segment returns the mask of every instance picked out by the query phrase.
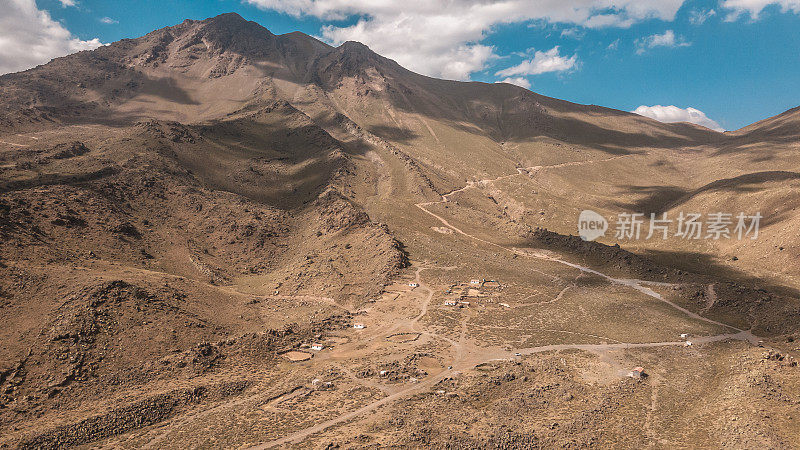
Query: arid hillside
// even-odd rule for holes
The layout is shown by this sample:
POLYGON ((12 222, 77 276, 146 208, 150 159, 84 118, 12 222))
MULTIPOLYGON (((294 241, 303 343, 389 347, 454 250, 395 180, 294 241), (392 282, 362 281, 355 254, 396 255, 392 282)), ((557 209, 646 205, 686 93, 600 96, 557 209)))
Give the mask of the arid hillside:
POLYGON ((795 360, 800 330, 800 157, 800 128, 796 109, 733 132, 721 133, 688 123, 665 124, 628 112, 550 98, 513 85, 441 80, 416 74, 352 41, 335 48, 302 33, 276 35, 234 13, 199 21, 192 20, 0 78, 0 448, 123 447, 279 447, 296 443, 315 448, 388 446, 482 448, 613 446, 779 448, 799 445, 800 370, 795 360), (764 218, 758 240, 618 240, 612 230, 593 244, 576 238, 578 213, 588 208, 611 218, 621 213, 760 212, 764 218), (646 376, 627 376, 638 365, 646 366, 646 376))

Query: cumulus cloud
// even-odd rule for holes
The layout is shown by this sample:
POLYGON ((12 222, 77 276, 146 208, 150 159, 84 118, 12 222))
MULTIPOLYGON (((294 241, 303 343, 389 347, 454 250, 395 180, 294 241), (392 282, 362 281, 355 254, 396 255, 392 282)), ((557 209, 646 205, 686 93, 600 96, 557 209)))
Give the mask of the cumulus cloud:
POLYGON ((673 105, 667 106, 658 105, 650 106, 641 105, 632 112, 647 117, 666 123, 683 122, 687 122, 697 124, 716 131, 725 131, 717 122, 707 117, 705 113, 697 109, 690 107, 683 109, 673 105))
POLYGON ((105 24, 118 24, 119 22, 118 20, 108 17, 104 17, 100 19, 100 23, 101 22, 105 24))
POLYGON ((750 17, 754 20, 758 19, 760 14, 765 7, 772 5, 776 5, 780 8, 781 12, 792 12, 796 14, 800 14, 800 0, 723 0, 721 4, 722 7, 731 11, 726 20, 731 21, 735 20, 744 13, 749 13, 750 17))
POLYGON ((341 28, 333 26, 325 26, 322 30, 323 37, 336 45, 349 41, 357 41, 366 44, 373 50, 396 61, 406 67, 424 74, 451 79, 462 80, 468 79, 470 74, 483 69, 488 61, 496 56, 493 47, 475 43, 473 37, 477 30, 466 28, 460 29, 456 24, 450 23, 444 18, 431 16, 423 19, 403 18, 388 21, 378 20, 362 20, 350 27, 341 28), (430 36, 429 28, 438 29, 448 35, 448 39, 437 39, 430 36))
POLYGON ((471 74, 485 69, 489 61, 497 57, 492 47, 480 44, 495 25, 537 20, 588 27, 626 27, 636 22, 648 19, 672 20, 685 0, 575 0, 568 2, 560 0, 290 0, 242 0, 263 9, 273 10, 296 16, 312 16, 328 22, 358 17, 356 24, 345 26, 330 24, 322 29, 322 37, 336 45, 348 40, 360 41, 379 53, 391 58, 409 69, 428 75, 454 79, 468 79, 471 74))
POLYGON ((644 53, 647 49, 651 49, 657 47, 684 47, 689 46, 692 44, 685 41, 684 38, 676 35, 673 30, 667 30, 662 34, 655 34, 642 38, 636 40, 637 51, 638 55, 644 53))
POLYGON ((517 75, 536 75, 549 72, 562 72, 571 70, 577 65, 577 54, 570 57, 560 55, 558 46, 557 46, 545 52, 536 51, 532 59, 526 60, 515 66, 498 71, 495 75, 503 77, 509 77, 517 75))
POLYGON ((526 89, 530 89, 532 85, 530 81, 523 77, 508 77, 504 79, 496 82, 497 83, 506 83, 511 84, 522 87, 526 89))
POLYGON ((76 4, 75 0, 59 0, 59 1, 64 8, 68 7, 72 7, 76 6, 76 4))
POLYGON ((87 41, 76 38, 58 22, 54 21, 47 11, 39 10, 34 0, 5 0, 0 3, 0 74, 23 70, 46 62, 53 58, 83 50, 93 49, 103 45, 97 38, 87 41))

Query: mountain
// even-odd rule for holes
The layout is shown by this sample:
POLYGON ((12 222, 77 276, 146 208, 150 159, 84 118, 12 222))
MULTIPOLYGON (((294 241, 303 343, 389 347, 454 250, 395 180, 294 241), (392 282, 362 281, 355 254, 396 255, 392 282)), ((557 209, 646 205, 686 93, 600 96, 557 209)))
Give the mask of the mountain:
POLYGON ((736 131, 734 135, 738 137, 747 138, 754 140, 768 141, 773 140, 794 140, 800 131, 800 107, 795 107, 785 112, 773 117, 762 120, 736 131))
POLYGON ((649 137, 684 139, 691 135, 695 140, 712 139, 715 134, 687 124, 664 124, 633 114, 598 107, 578 105, 538 95, 514 86, 444 81, 418 75, 375 53, 359 42, 347 42, 336 49, 300 32, 277 36, 255 23, 246 21, 236 14, 225 14, 205 21, 186 21, 179 25, 156 31, 140 38, 123 40, 99 49, 71 55, 22 73, 3 76, 3 90, 14 106, 32 110, 23 115, 6 104, 5 123, 24 124, 25 117, 45 115, 59 121, 101 120, 122 123, 145 117, 173 120, 188 118, 193 122, 220 118, 268 94, 263 91, 272 87, 284 95, 309 84, 334 92, 347 82, 360 84, 354 94, 366 96, 365 100, 383 100, 398 108, 409 108, 433 117, 454 121, 469 120, 480 124, 485 132, 499 139, 554 133, 566 136, 566 127, 575 125, 565 115, 580 114, 601 118, 619 125, 584 129, 590 139, 622 138, 626 128, 635 128, 645 143, 649 137), (539 122, 530 122, 529 111, 539 112, 539 122))
POLYGON ((353 41, 333 47, 300 32, 276 35, 234 13, 199 21, 192 20, 0 78, 0 445, 9 447, 118 446, 282 446, 305 439, 310 446, 510 447, 596 445, 780 447, 796 444, 797 421, 766 421, 756 410, 788 418, 800 388, 795 358, 799 313, 800 214, 797 108, 728 134, 685 123, 666 124, 627 112, 550 98, 513 85, 441 80, 417 74, 353 41), (613 219, 618 213, 759 212, 764 215, 759 240, 616 239, 612 229, 596 243, 575 238, 578 214, 587 208, 613 219), (653 376, 635 380, 624 375, 640 364, 653 376), (699 424, 692 433, 673 426, 699 424), (691 333, 694 347, 678 338, 691 333))

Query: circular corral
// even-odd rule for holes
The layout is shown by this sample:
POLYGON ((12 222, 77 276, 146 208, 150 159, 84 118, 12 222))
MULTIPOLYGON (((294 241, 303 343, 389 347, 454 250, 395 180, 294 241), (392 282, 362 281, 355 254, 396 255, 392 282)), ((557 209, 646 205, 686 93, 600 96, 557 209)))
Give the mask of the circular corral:
POLYGON ((396 343, 405 343, 415 341, 421 336, 421 333, 413 332, 408 332, 404 333, 397 333, 386 337, 386 340, 396 343))
POLYGON ((282 356, 289 360, 293 362, 305 361, 311 359, 313 356, 313 354, 306 352, 298 351, 289 351, 282 354, 282 356))

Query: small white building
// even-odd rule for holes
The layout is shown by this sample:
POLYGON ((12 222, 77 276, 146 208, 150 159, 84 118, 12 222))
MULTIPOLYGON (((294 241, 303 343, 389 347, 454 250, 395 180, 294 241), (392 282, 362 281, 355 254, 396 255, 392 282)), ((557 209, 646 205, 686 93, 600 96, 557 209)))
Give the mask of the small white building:
POLYGON ((682 339, 686 339, 688 336, 688 334, 687 333, 684 333, 680 334, 680 336, 682 339))
POLYGON ((693 345, 694 344, 690 341, 686 341, 684 344, 685 347, 689 347, 693 345))
POLYGON ((311 349, 317 351, 323 350, 324 349, 324 345, 319 343, 315 343, 311 345, 311 349))
POLYGON ((644 369, 641 367, 635 367, 628 375, 629 377, 638 379, 643 377, 646 376, 644 369))
POLYGON ((362 323, 356 323, 352 326, 356 329, 364 329, 365 327, 366 326, 362 323))
POLYGON ((409 285, 409 287, 414 288, 419 287, 419 284, 415 282, 410 282, 409 285))
POLYGON ((482 280, 478 279, 472 279, 471 281, 470 279, 470 284, 473 285, 480 285, 482 284, 482 280))
POLYGON ((444 303, 445 306, 455 306, 457 305, 457 301, 455 300, 445 300, 444 303))
POLYGON ((334 385, 331 381, 323 381, 319 379, 314 379, 312 382, 312 387, 314 387, 319 390, 329 390, 333 389, 334 385))

